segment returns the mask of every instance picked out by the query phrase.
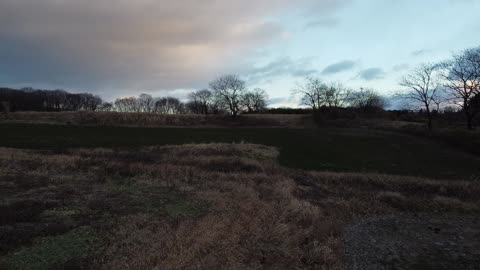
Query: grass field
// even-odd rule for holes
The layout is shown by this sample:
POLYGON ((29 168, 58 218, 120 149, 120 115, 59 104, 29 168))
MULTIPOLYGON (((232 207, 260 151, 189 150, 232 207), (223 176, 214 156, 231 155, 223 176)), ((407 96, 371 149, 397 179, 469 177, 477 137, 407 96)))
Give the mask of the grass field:
POLYGON ((476 180, 480 175, 480 158, 436 141, 394 132, 354 128, 289 129, 283 128, 150 128, 128 127, 101 127, 66 125, 4 123, 0 125, 0 146, 39 149, 54 149, 59 152, 69 148, 84 148, 107 147, 134 148, 149 145, 172 145, 192 143, 232 142, 239 143, 243 142, 275 146, 280 150, 279 162, 282 165, 294 168, 314 170, 324 170, 342 172, 368 172, 453 179, 476 180))
MULTIPOLYGON (((346 225, 365 216, 410 213, 430 213, 473 215, 480 213, 479 182, 457 180, 453 181, 435 180, 425 178, 371 174, 313 172, 288 169, 277 164, 277 148, 248 144, 198 144, 194 145, 139 147, 134 150, 99 148, 56 151, 0 148, 0 247, 0 269, 302 269, 345 269, 343 232, 346 225)), ((81 132, 67 140, 62 132, 48 140, 47 135, 62 130, 60 126, 36 126, 31 130, 17 127, 17 132, 26 132, 23 138, 38 136, 40 145, 28 140, 23 144, 2 134, 2 142, 23 146, 52 147, 57 141, 59 146, 65 146, 70 142, 72 146, 93 146, 108 141, 93 130, 68 127, 65 132, 81 132)), ((127 136, 137 134, 127 132, 122 136, 112 136, 124 129, 108 129, 113 139, 109 146, 127 142, 139 142, 127 136)), ((414 269, 434 269, 420 257, 407 258, 401 269, 420 263, 426 267, 414 269)), ((179 134, 176 130, 160 130, 149 130, 155 135, 171 132, 169 143, 179 134)), ((474 246, 468 256, 459 259, 475 267, 474 246)), ((141 143, 154 142, 154 138, 144 137, 141 143)), ((442 252, 432 259, 432 263, 444 257, 442 252)), ((383 264, 389 265, 393 262, 388 258, 383 264)), ((134 129, 129 132, 143 131, 134 129)))

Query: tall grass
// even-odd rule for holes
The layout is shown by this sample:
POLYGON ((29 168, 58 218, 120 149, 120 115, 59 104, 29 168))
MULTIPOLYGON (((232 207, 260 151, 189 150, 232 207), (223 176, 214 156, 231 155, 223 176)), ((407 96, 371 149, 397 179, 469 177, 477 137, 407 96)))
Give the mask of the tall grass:
POLYGON ((38 259, 42 266, 69 267, 75 266, 90 269, 343 269, 342 231, 344 226, 356 218, 379 214, 426 211, 478 213, 480 209, 479 182, 441 180, 373 174, 312 172, 286 169, 277 164, 278 149, 271 147, 248 144, 202 144, 194 145, 145 147, 137 151, 104 149, 67 150, 60 152, 23 150, 0 148, 0 182, 3 192, 1 208, 3 226, 11 231, 1 236, 10 241, 1 244, 0 262, 13 267, 31 252, 50 257, 38 259), (95 239, 76 239, 81 243, 90 243, 95 249, 84 248, 84 253, 65 252, 78 257, 58 258, 43 250, 45 241, 51 244, 64 242, 70 231, 85 228, 94 233, 95 239), (28 235, 18 228, 26 224, 31 228, 28 235), (55 230, 49 224, 59 224, 55 230))

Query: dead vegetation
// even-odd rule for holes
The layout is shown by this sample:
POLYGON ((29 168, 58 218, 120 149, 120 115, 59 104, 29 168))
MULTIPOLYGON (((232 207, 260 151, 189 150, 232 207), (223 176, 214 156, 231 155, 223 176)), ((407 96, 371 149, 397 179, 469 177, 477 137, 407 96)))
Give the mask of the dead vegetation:
POLYGON ((384 175, 368 175, 296 171, 280 167, 276 161, 278 152, 275 148, 248 144, 206 144, 178 146, 148 147, 134 151, 118 149, 71 150, 58 152, 0 148, 0 187, 2 194, 0 205, 0 268, 19 269, 83 268, 89 269, 344 269, 342 234, 344 226, 353 220, 370 215, 406 212, 478 213, 480 204, 478 182, 435 180, 384 175))
POLYGON ((24 123, 64 124, 98 126, 119 126, 142 127, 273 127, 296 128, 304 128, 306 122, 311 121, 308 115, 254 114, 248 115, 241 115, 235 119, 224 115, 212 115, 178 114, 172 115, 168 114, 148 113, 99 112, 79 111, 81 112, 16 112, 3 115, 0 115, 0 120, 5 122, 24 123))

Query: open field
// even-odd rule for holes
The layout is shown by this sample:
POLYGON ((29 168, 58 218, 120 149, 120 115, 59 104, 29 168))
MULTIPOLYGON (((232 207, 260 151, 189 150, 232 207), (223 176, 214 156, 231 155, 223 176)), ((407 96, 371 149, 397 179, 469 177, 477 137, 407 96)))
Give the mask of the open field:
POLYGON ((11 147, 64 150, 68 148, 85 147, 91 148, 102 147, 135 148, 148 145, 175 145, 180 144, 221 142, 225 143, 244 142, 267 145, 277 147, 280 152, 279 161, 281 165, 294 168, 343 172, 368 172, 453 179, 476 180, 480 175, 480 158, 476 156, 436 141, 395 132, 355 128, 282 129, 262 128, 140 128, 114 127, 97 127, 66 125, 28 124, 0 124, 0 146, 11 147))
POLYGON ((118 126, 141 127, 264 127, 303 128, 307 125, 312 125, 310 115, 272 115, 264 114, 258 115, 254 114, 250 115, 246 114, 239 117, 235 120, 228 116, 222 115, 211 115, 179 114, 175 115, 152 113, 132 113, 110 112, 91 112, 86 111, 82 112, 17 112, 6 115, 0 115, 0 120, 4 122, 19 123, 67 124, 97 126, 118 126))
MULTIPOLYGON (((426 136, 413 136, 394 128, 380 129, 356 125, 337 127, 327 125, 313 128, 304 121, 302 127, 266 125, 261 121, 251 127, 242 125, 208 128, 199 126, 161 127, 123 124, 115 126, 17 119, 0 123, 0 269, 456 269, 474 269, 479 264, 480 206, 480 157, 426 136)), ((276 121, 282 117, 268 116, 276 121)))
MULTIPOLYGON (((196 145, 141 147, 134 151, 102 148, 59 151, 0 148, 1 221, 0 228, 0 268, 5 269, 345 269, 350 261, 344 253, 344 230, 347 225, 368 216, 430 213, 442 217, 461 215, 466 232, 475 232, 474 221, 480 210, 479 181, 463 181, 433 180, 425 178, 367 174, 312 172, 284 168, 277 164, 278 149, 270 147, 246 144, 201 144, 196 145)), ((437 248, 427 234, 422 234, 429 251, 434 250, 432 263, 440 261, 447 269, 460 264, 475 267, 478 243, 468 239, 461 257, 450 261, 448 252, 437 248)), ((417 265, 428 267, 423 260, 428 255, 422 254, 401 262, 386 256, 376 263, 406 267, 417 265)))

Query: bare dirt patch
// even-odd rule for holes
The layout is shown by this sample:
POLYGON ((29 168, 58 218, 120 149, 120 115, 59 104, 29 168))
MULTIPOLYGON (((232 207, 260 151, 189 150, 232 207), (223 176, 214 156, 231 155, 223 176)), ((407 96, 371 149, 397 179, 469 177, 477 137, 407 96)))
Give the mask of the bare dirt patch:
POLYGON ((347 269, 355 270, 360 269, 434 269, 438 270, 471 269, 480 269, 480 216, 449 214, 451 215, 423 214, 409 214, 391 215, 367 219, 347 227, 344 238, 347 265, 347 269))

